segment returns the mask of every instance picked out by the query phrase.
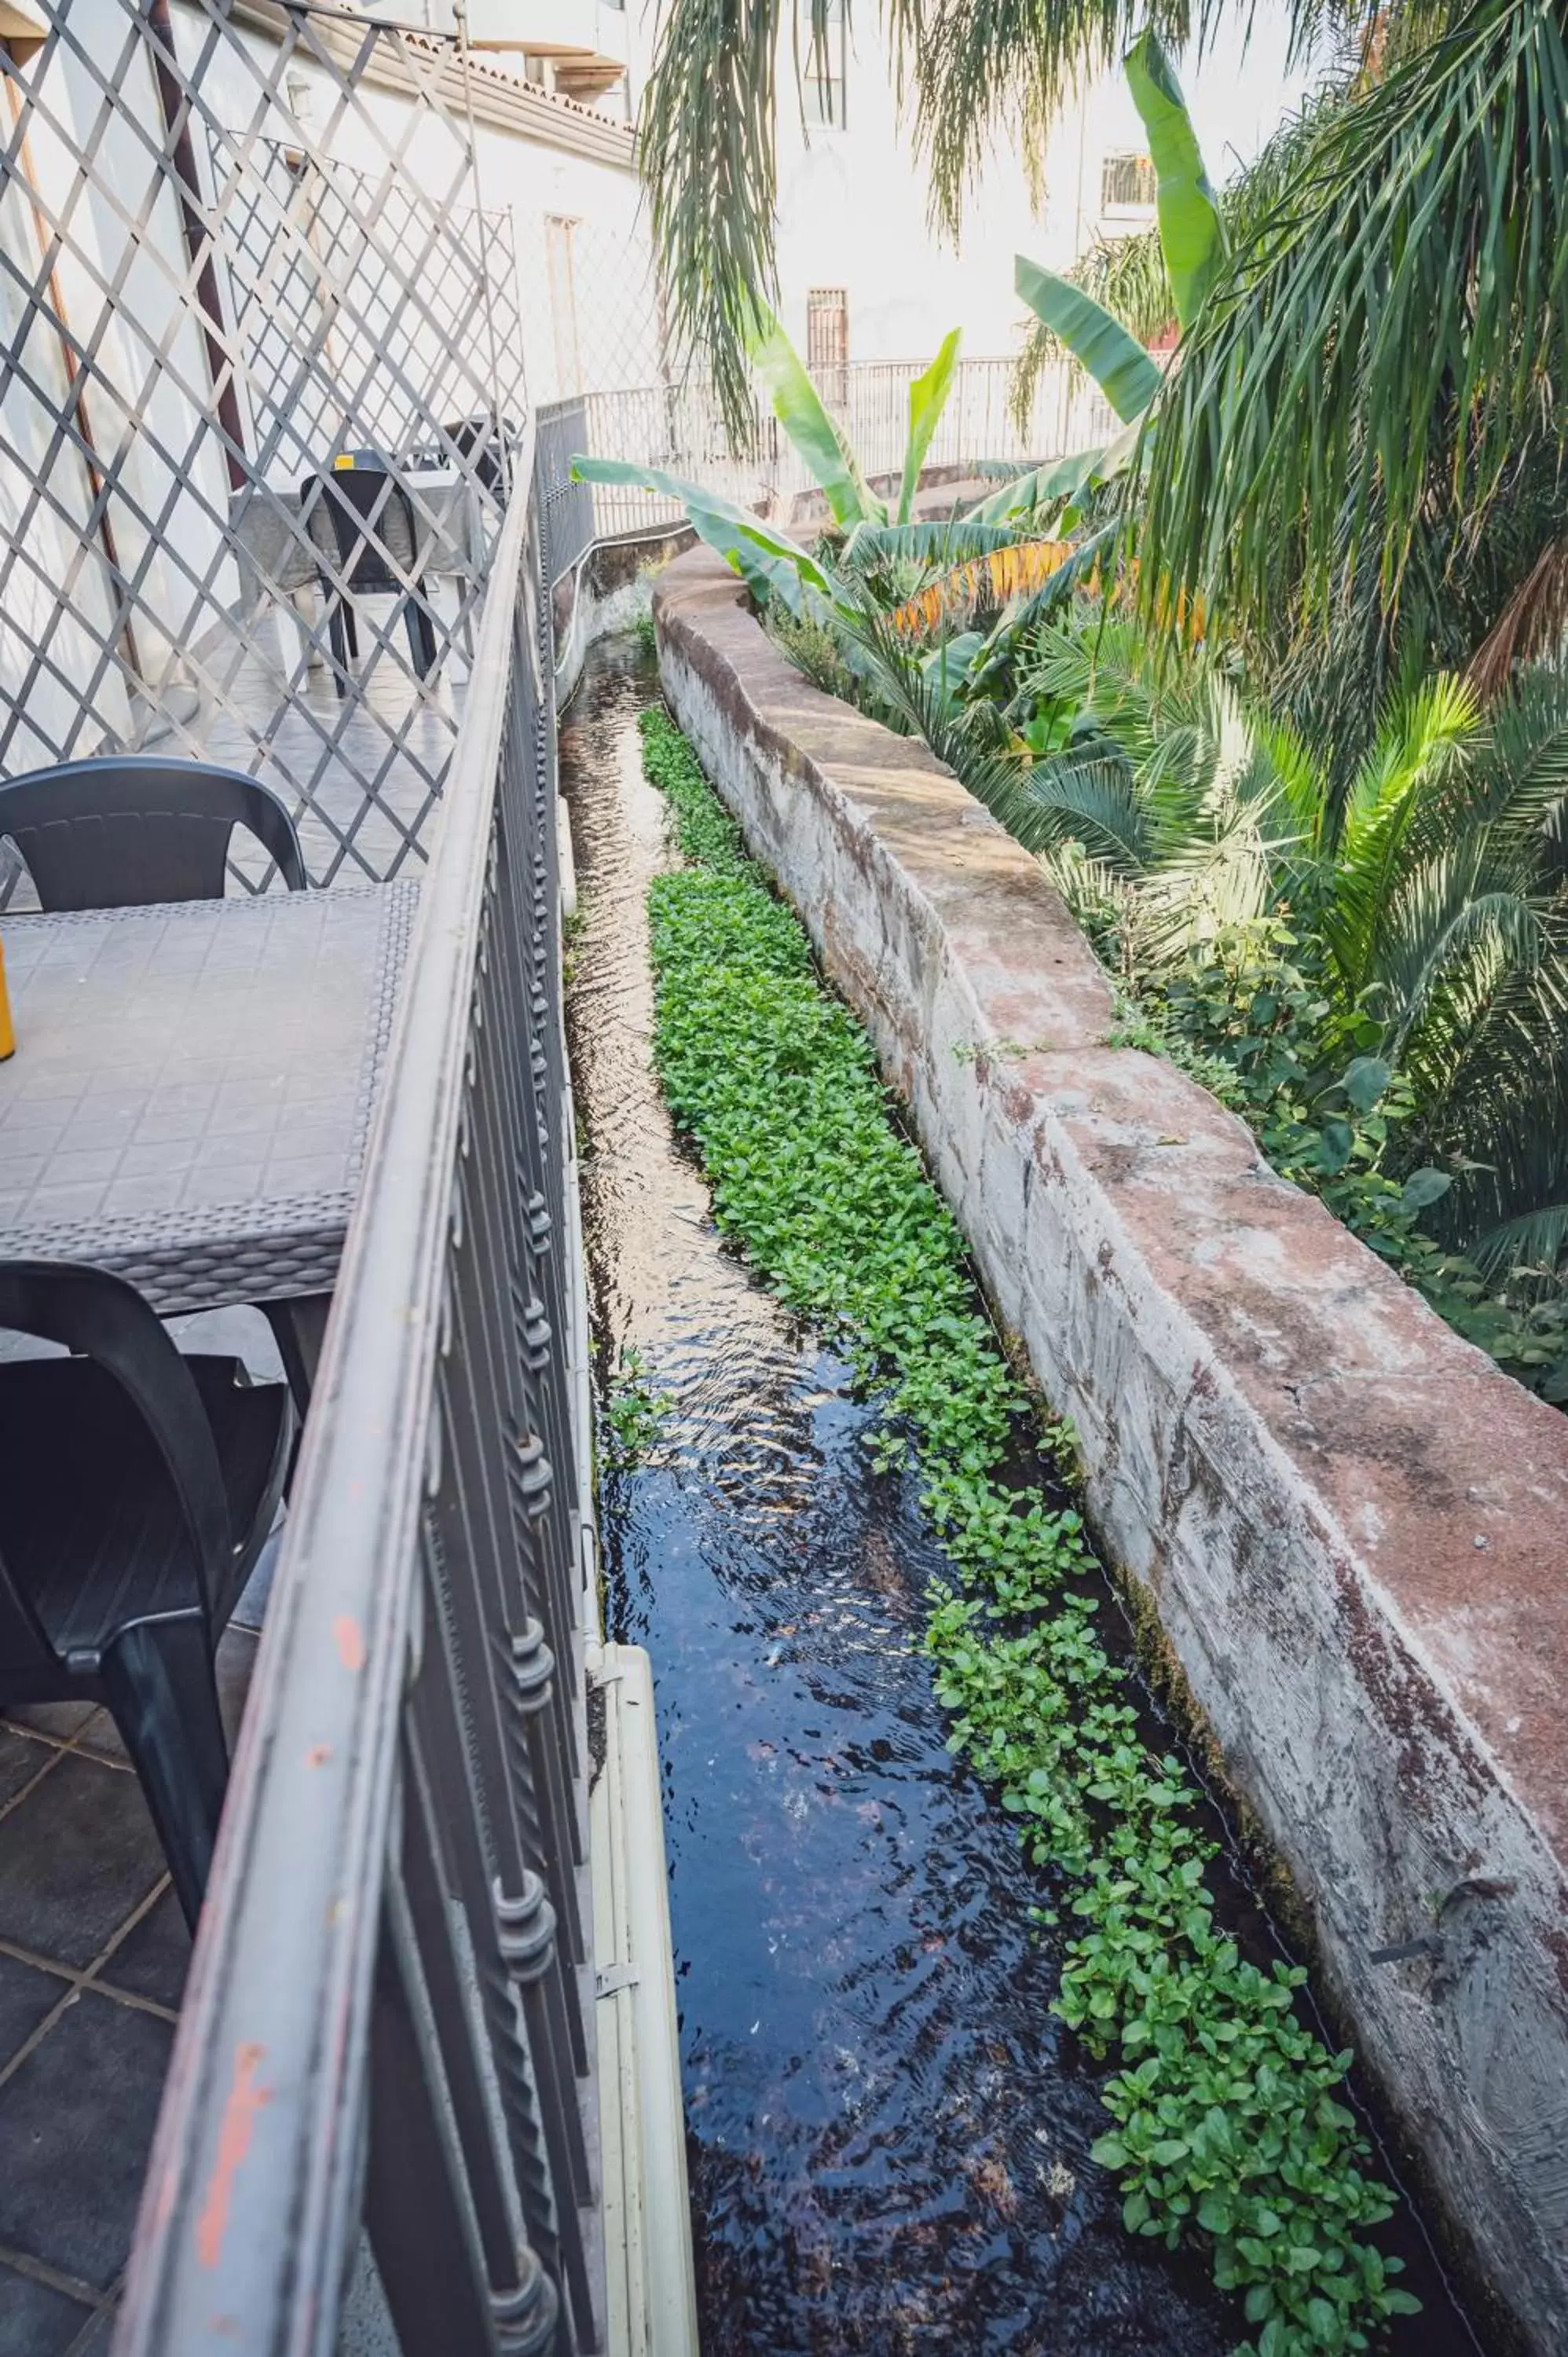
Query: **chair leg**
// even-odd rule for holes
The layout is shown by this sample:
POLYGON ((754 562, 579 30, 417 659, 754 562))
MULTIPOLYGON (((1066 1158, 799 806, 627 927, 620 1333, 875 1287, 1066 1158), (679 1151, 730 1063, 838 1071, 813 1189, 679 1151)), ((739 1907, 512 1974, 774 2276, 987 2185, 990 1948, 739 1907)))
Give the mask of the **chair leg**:
POLYGON ((328 622, 336 692, 340 699, 348 693, 349 640, 352 630, 352 617, 347 616, 343 597, 328 589, 328 622))
POLYGON ((431 615, 422 597, 413 593, 405 599, 403 610, 413 659, 418 676, 423 680, 430 679, 436 666, 437 655, 435 633, 431 615))
POLYGON ((187 1921, 194 1932, 211 1863, 228 1775, 228 1754, 206 1631, 199 1616, 183 1615, 134 1624, 121 1635, 103 1660, 108 1704, 141 1781, 187 1921))

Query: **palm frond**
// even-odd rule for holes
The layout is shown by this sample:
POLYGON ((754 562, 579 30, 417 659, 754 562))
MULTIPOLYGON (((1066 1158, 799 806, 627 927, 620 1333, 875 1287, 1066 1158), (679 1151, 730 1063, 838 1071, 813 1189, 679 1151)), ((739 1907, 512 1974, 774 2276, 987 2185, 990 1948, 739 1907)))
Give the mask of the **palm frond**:
POLYGON ((1021 787, 1025 847, 1037 852, 1075 842, 1109 873, 1130 877, 1144 872, 1149 855, 1149 831, 1131 769, 1113 748, 1102 746, 1053 755, 1035 764, 1021 787))
MULTIPOLYGON (((1466 1254, 1486 1275, 1495 1276, 1522 1265, 1532 1270, 1555 1271, 1568 1244, 1568 1199, 1545 1202, 1489 1227, 1467 1241, 1466 1254)), ((1568 1178, 1568 1171, 1553 1174, 1568 1178)))
POLYGON ((1544 545, 1528 575, 1514 591, 1469 665, 1468 676, 1480 701, 1488 702, 1504 689, 1519 662, 1559 650, 1568 630, 1568 538, 1554 536, 1544 545))
POLYGON ((1297 185, 1235 254, 1165 382, 1147 483, 1144 576, 1195 588, 1256 620, 1301 581, 1322 623, 1346 564, 1374 533, 1381 608, 1395 608, 1419 522, 1438 484, 1443 503, 1475 531, 1498 492, 1517 444, 1539 421, 1549 386, 1568 364, 1563 285, 1568 262, 1568 32, 1557 8, 1482 0, 1436 42, 1326 119, 1305 156, 1297 185))
POLYGON ((1145 24, 1178 50, 1216 9, 1208 0, 888 0, 887 17, 897 44, 901 90, 913 90, 918 138, 929 167, 932 218, 950 232, 958 229, 965 198, 994 143, 1019 158, 1033 198, 1042 194, 1044 156, 1050 131, 1079 70, 1099 71, 1113 64, 1145 24))
MULTIPOLYGON (((756 432, 746 349, 758 296, 771 301, 776 292, 774 241, 778 190, 776 60, 784 27, 796 23, 796 0, 670 0, 639 116, 639 153, 671 340, 682 356, 699 355, 710 373, 732 441, 744 447, 756 432)), ((825 22, 823 0, 812 0, 825 22)))
POLYGON ((1429 805, 1451 778, 1459 756, 1474 737, 1478 721, 1472 695, 1463 683, 1441 673, 1413 697, 1395 706, 1380 730, 1372 751, 1350 785, 1332 846, 1333 884, 1323 919, 1324 931, 1348 986, 1354 993, 1370 981, 1380 932, 1402 876, 1407 837, 1424 803, 1429 805))

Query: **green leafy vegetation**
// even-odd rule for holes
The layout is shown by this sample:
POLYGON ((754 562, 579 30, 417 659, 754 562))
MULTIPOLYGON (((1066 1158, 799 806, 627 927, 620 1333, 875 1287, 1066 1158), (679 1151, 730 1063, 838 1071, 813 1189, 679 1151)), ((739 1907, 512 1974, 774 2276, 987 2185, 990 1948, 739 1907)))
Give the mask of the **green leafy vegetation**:
POLYGON ((911 1458, 953 1574, 933 1595, 927 1641, 955 1749, 995 1788, 1051 1889, 1065 1959, 1058 2009, 1094 2053, 1115 2061, 1102 2097, 1114 2124, 1095 2154, 1120 2179, 1129 2232, 1208 2249, 1217 2283, 1239 2298, 1258 2357, 1368 2351, 1389 2318, 1416 2306, 1369 2234, 1393 2209, 1339 2092, 1351 2057, 1326 2051, 1299 2014, 1301 1970, 1244 1959, 1218 1920, 1205 1872, 1215 1851, 1183 1763, 1152 1749, 1096 1624, 1102 1593, 1079 1514, 1005 1479, 1021 1419, 1030 1413, 976 1294, 959 1230, 896 1122, 865 1033, 819 980, 800 923, 772 895, 673 724, 657 709, 642 716, 646 772, 668 797, 683 866, 655 879, 649 895, 657 994, 654 1055, 671 1112, 703 1153, 716 1219, 779 1296, 828 1331, 884 1410, 875 1452, 885 1465, 911 1458))
POLYGON ((629 1470, 645 1462, 674 1405, 669 1395, 656 1393, 649 1383, 644 1357, 635 1345, 623 1346, 607 1387, 604 1415, 605 1459, 611 1470, 629 1470))

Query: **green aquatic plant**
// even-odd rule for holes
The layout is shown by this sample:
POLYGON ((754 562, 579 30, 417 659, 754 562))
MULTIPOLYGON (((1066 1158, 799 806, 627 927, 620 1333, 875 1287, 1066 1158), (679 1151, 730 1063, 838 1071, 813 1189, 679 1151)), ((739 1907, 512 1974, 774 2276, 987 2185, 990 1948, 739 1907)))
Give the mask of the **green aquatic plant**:
POLYGON ((973 1284, 961 1232, 897 1123, 865 1032, 820 980, 800 922, 774 896, 669 716, 655 709, 642 715, 646 774, 668 796, 682 866, 655 878, 649 898, 656 985, 655 1059, 671 1111, 703 1154, 716 1220, 778 1296, 828 1331, 918 1466, 923 1501, 953 1568, 934 1593, 926 1641, 954 1748, 998 1790, 1069 1926, 1058 2010, 1095 2053, 1117 2061, 1101 2094, 1114 2125, 1094 2153, 1120 2179, 1129 2232, 1208 2245, 1217 2283, 1240 2298, 1257 2357, 1364 2352, 1390 2318, 1417 2306, 1368 2233, 1392 2213, 1393 2196, 1366 2171, 1367 2148, 1338 2092, 1352 2057, 1328 2053, 1298 2013, 1299 1968, 1248 1962, 1218 1921, 1205 1873, 1216 1847, 1197 1816, 1199 1795, 1177 1758, 1154 1754, 1096 1626, 1100 1587, 1080 1515, 1003 1479, 1019 1417, 1033 1409, 1009 1369, 973 1284))
POLYGON ((623 1345, 607 1387, 604 1415, 605 1458, 610 1469, 629 1471, 644 1462, 657 1441, 662 1426, 675 1405, 670 1395, 655 1392, 647 1380, 646 1361, 636 1345, 623 1345))

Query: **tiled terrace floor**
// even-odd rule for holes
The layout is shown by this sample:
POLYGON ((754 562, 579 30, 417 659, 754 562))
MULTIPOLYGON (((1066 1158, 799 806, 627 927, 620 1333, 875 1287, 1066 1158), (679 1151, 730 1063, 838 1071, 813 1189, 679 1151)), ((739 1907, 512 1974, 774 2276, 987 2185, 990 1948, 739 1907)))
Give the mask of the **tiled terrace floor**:
POLYGON ((215 658, 209 706, 185 724, 180 748, 262 776, 293 809, 304 795, 307 806, 297 822, 308 869, 318 877, 341 856, 336 879, 350 885, 418 869, 408 843, 412 834, 427 845, 437 786, 453 750, 463 685, 453 663, 423 687, 408 674, 405 651, 397 640, 390 651, 373 647, 368 624, 362 630, 361 695, 339 699, 328 667, 317 664, 299 681, 297 631, 288 613, 274 609, 256 619, 257 651, 241 651, 220 672, 215 658), (265 743, 265 757, 257 769, 257 742, 265 743), (284 679, 295 681, 285 699, 281 691, 284 679))
MULTIPOLYGON (((0 2357, 106 2357, 191 1946, 141 1791, 108 1713, 84 1705, 0 1708, 0 2357)), ((275 1533, 241 1598, 217 1656, 220 1697, 232 1748, 248 1691, 278 1545, 275 1533)), ((256 1381, 282 1380, 281 1362, 259 1312, 231 1309, 171 1323, 183 1346, 242 1356, 256 1381)), ((0 1334, 0 1354, 16 1355, 38 1348, 0 1334)))
MULTIPOLYGON (((12 2357, 98 2357, 108 2346, 113 2306, 124 2274, 190 1946, 139 1787, 106 1713, 76 1705, 6 1712, 0 1723, 0 2354, 12 2357)), ((220 1688, 231 1738, 237 1728, 259 1638, 236 1619, 219 1652, 220 1688)))
MULTIPOLYGON (((140 752, 177 759, 204 759, 263 778, 294 812, 310 877, 350 887, 419 873, 430 845, 441 785, 455 746, 467 674, 455 651, 430 683, 415 683, 399 651, 375 648, 368 624, 363 633, 359 695, 338 698, 330 671, 322 663, 300 672, 297 627, 287 612, 274 608, 253 618, 251 639, 209 654, 201 700, 189 688, 177 689, 178 705, 151 719, 138 742, 140 752)), ((16 873, 8 849, 0 855, 0 903, 22 910, 38 907, 29 877, 16 873)), ((268 863, 252 837, 236 831, 231 858, 240 875, 259 884, 268 863)))

